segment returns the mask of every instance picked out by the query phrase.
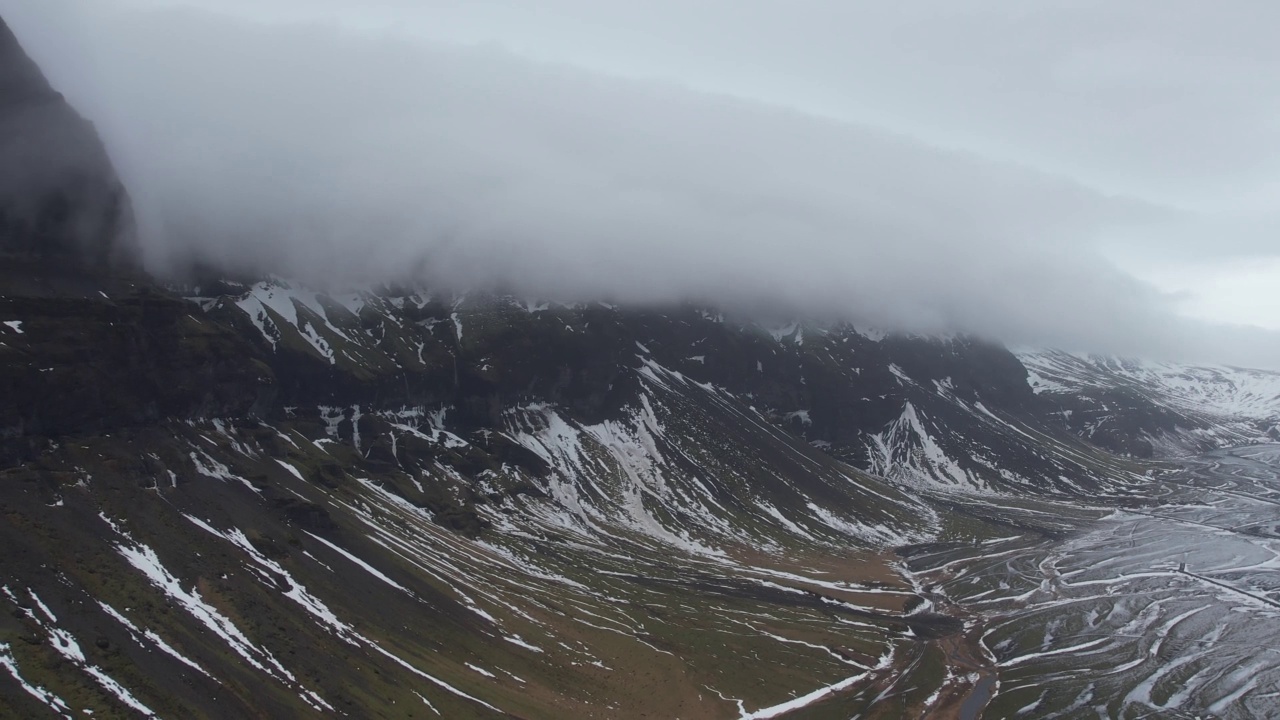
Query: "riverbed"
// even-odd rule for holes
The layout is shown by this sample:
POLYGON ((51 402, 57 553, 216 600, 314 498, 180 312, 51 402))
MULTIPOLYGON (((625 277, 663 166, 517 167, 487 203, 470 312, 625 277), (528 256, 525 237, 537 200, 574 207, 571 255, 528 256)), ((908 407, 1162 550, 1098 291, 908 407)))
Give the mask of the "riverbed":
POLYGON ((974 547, 941 547, 912 555, 907 563, 940 602, 963 610, 991 664, 991 680, 976 686, 961 713, 972 718, 1280 718, 1280 444, 1216 451, 1186 462, 1184 470, 1154 479, 1144 493, 1153 500, 1113 511, 1079 531, 1052 538, 1015 534, 974 547))

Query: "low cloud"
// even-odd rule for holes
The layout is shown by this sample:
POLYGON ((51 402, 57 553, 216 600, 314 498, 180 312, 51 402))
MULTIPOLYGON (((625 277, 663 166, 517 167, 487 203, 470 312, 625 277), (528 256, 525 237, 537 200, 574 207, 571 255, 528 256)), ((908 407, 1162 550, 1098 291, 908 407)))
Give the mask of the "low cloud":
POLYGON ((499 287, 551 299, 601 298, 644 303, 694 299, 729 305, 770 304, 917 331, 968 331, 1020 344, 1261 364, 1280 346, 1256 331, 1224 331, 1209 347, 1206 326, 1176 316, 1173 298, 1119 270, 1102 252, 1108 239, 1139 238, 1180 223, 1182 212, 1135 199, 1108 195, 1062 177, 932 146, 886 130, 820 118, 777 106, 533 61, 496 47, 451 45, 327 24, 260 23, 189 9, 149 9, 106 2, 21 12, 10 22, 53 80, 98 126, 134 198, 149 266, 174 272, 195 261, 341 284, 410 276, 450 289, 499 287))

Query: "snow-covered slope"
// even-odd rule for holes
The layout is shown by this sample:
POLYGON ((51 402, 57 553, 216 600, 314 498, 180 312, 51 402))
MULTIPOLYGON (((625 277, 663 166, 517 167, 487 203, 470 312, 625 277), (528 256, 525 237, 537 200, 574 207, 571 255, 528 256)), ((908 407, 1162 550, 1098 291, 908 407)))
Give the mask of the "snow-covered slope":
POLYGON ((1280 373, 1221 366, 1196 366, 1086 355, 1054 351, 1019 352, 1019 359, 1027 366, 1032 389, 1054 409, 1068 426, 1090 440, 1122 449, 1125 442, 1147 442, 1156 451, 1168 454, 1194 452, 1221 446, 1280 439, 1280 373))
POLYGON ((278 362, 289 362, 296 382, 312 381, 309 390, 295 384, 284 391, 330 395, 332 405, 360 404, 372 393, 400 393, 407 404, 453 404, 452 418, 493 426, 504 411, 525 405, 529 396, 565 402, 594 416, 621 402, 636 402, 633 384, 660 385, 657 376, 671 377, 749 408, 763 421, 802 437, 821 453, 898 482, 947 490, 1058 492, 1095 491, 1130 473, 1053 423, 1043 423, 1021 364, 1003 348, 962 337, 935 338, 902 336, 864 330, 848 324, 765 326, 702 309, 626 310, 603 304, 564 306, 500 296, 440 296, 398 289, 327 296, 274 279, 198 301, 211 316, 251 322, 264 348, 278 362), (457 385, 453 396, 438 392, 442 385, 457 385))

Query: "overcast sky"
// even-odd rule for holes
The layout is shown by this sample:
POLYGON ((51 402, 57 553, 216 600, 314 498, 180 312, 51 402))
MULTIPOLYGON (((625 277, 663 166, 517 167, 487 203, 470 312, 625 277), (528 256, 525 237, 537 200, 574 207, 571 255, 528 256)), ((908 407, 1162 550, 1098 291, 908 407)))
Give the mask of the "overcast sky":
POLYGON ((966 330, 1021 344, 1280 367, 1278 334, 1226 325, 1280 328, 1280 48, 1280 4, 1248 0, 922 0, 894 3, 841 0, 195 0, 0 0, 0 10, 53 82, 99 126, 136 199, 151 264, 160 269, 193 256, 342 281, 417 271, 436 284, 501 286, 548 297, 781 303, 916 330, 966 330))

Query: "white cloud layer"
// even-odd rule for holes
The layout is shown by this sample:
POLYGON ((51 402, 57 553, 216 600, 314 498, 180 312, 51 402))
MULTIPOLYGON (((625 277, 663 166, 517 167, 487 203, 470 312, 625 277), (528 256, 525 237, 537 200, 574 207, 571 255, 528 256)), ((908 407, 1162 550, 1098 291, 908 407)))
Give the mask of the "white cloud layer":
MULTIPOLYGON (((1273 333, 1218 327, 1178 315, 1180 299, 1124 271, 1148 254, 1192 266, 1211 256, 1245 264, 1276 253, 1269 199, 1279 138, 1257 94, 1280 73, 1259 79, 1247 69, 1280 68, 1280 51, 1247 43, 1257 28, 1203 19, 1193 4, 1173 3, 1184 16, 1146 21, 1134 13, 1153 3, 1047 3, 1034 12, 990 0, 958 13, 934 2, 892 11, 810 0, 781 15, 764 1, 622 4, 553 0, 532 16, 522 3, 420 3, 230 2, 187 8, 119 0, 39 5, 0 0, 0 9, 54 82, 99 126, 136 199, 151 265, 170 268, 192 258, 341 282, 409 274, 452 287, 499 286, 546 297, 656 302, 693 298, 728 304, 772 303, 921 331, 964 330, 1021 344, 1278 366, 1280 346, 1273 333), (1197 27, 1219 51, 1191 64, 1177 32, 1197 27)), ((1266 283, 1230 303, 1266 305, 1266 283)))

